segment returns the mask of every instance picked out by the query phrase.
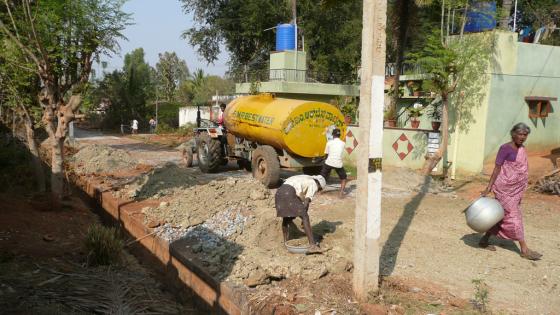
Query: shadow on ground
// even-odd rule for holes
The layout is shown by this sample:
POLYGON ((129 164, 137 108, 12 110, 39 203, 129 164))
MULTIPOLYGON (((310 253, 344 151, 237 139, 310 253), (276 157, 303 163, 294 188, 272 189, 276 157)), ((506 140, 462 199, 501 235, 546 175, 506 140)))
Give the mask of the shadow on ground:
MULTIPOLYGON (((495 246, 501 248, 512 251, 516 253, 520 254, 520 250, 513 241, 499 239, 495 237, 490 237, 490 244, 495 246)), ((467 234, 462 237, 461 238, 465 245, 475 248, 481 249, 479 245, 478 245, 482 235, 478 233, 470 233, 472 234, 467 234)))
POLYGON ((407 232, 421 203, 429 189, 431 178, 430 176, 426 176, 420 190, 405 206, 403 213, 389 235, 387 240, 383 246, 380 257, 380 275, 384 276, 388 276, 392 274, 395 268, 399 250, 407 232))

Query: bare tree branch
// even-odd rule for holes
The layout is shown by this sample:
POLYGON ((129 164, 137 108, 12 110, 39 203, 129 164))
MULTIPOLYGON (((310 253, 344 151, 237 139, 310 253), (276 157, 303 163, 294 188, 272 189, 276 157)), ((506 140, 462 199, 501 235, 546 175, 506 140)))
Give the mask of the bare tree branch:
POLYGON ((19 35, 15 21, 10 9, 9 5, 7 1, 8 0, 4 0, 5 5, 8 13, 10 17, 12 24, 13 25, 15 34, 18 39, 19 39, 19 35))
POLYGON ((37 73, 41 72, 38 70, 42 69, 42 65, 39 60, 33 53, 31 50, 30 50, 24 45, 22 43, 5 25, 0 19, 0 28, 9 38, 12 42, 13 42, 32 59, 35 64, 36 64, 38 68, 37 73))
POLYGON ((41 41, 39 41, 35 27, 34 19, 32 18, 31 14, 31 10, 29 4, 29 0, 25 0, 24 3, 24 10, 28 19, 29 24, 30 24, 34 40, 36 44, 38 49, 41 53, 43 57, 44 63, 47 70, 48 72, 49 64, 49 60, 47 52, 46 52, 41 44, 41 41))
POLYGON ((71 96, 67 104, 68 107, 69 105, 73 112, 77 110, 79 107, 81 103, 82 98, 82 94, 81 93, 79 94, 75 94, 71 96))

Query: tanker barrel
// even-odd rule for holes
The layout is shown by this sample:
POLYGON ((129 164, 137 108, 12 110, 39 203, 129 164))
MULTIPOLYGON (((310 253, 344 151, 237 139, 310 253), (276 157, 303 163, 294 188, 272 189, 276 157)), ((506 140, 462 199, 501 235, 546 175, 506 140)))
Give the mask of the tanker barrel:
POLYGON ((270 145, 280 150, 285 150, 298 156, 310 158, 323 156, 326 143, 333 129, 337 128, 341 130, 341 138, 344 139, 346 132, 346 127, 342 113, 333 105, 321 102, 293 99, 277 98, 269 94, 263 94, 240 97, 234 100, 227 106, 224 115, 224 123, 229 132, 239 137, 262 144, 270 145))

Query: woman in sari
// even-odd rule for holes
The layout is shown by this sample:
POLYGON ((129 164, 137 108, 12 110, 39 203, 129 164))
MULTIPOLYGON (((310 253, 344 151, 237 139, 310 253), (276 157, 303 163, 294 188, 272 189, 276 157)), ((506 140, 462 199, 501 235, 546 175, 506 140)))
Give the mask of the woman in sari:
POLYGON ((523 194, 527 187, 528 183, 528 166, 527 153, 523 144, 526 140, 531 129, 524 123, 517 123, 510 132, 513 141, 503 144, 500 148, 497 155, 494 169, 487 187, 481 194, 485 196, 492 192, 494 192, 496 198, 500 203, 504 209, 504 218, 488 231, 480 240, 479 246, 486 249, 494 251, 496 250, 495 246, 489 244, 489 239, 491 235, 495 235, 500 238, 509 240, 518 241, 520 246, 521 257, 531 260, 538 260, 543 256, 535 251, 529 249, 525 240, 522 215, 520 206, 523 194))

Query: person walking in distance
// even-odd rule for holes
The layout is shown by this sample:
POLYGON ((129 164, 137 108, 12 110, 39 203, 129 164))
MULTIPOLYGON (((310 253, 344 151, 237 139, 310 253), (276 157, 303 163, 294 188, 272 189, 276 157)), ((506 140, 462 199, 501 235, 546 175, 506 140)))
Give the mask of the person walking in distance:
POLYGON ((275 195, 275 206, 278 217, 282 217, 282 230, 284 243, 288 241, 289 227, 292 223, 295 217, 301 217, 304 230, 309 242, 308 253, 319 252, 320 250, 314 239, 310 223, 308 212, 309 206, 315 194, 319 191, 323 190, 326 185, 325 179, 320 175, 311 176, 309 175, 297 175, 288 178, 278 189, 275 195))
POLYGON ((328 141, 325 148, 325 153, 327 157, 324 163, 321 171, 321 175, 328 181, 331 172, 334 168, 341 182, 341 186, 339 196, 342 197, 344 196, 344 192, 347 180, 347 175, 345 170, 343 166, 342 156, 344 151, 345 146, 345 142, 340 139, 341 133, 340 129, 334 129, 332 132, 333 139, 328 141))
POLYGON ((151 134, 155 133, 156 128, 156 124, 157 124, 155 119, 153 117, 149 120, 150 132, 151 134))
POLYGON ((133 119, 132 124, 132 134, 137 134, 138 132, 138 123, 137 119, 133 119))

